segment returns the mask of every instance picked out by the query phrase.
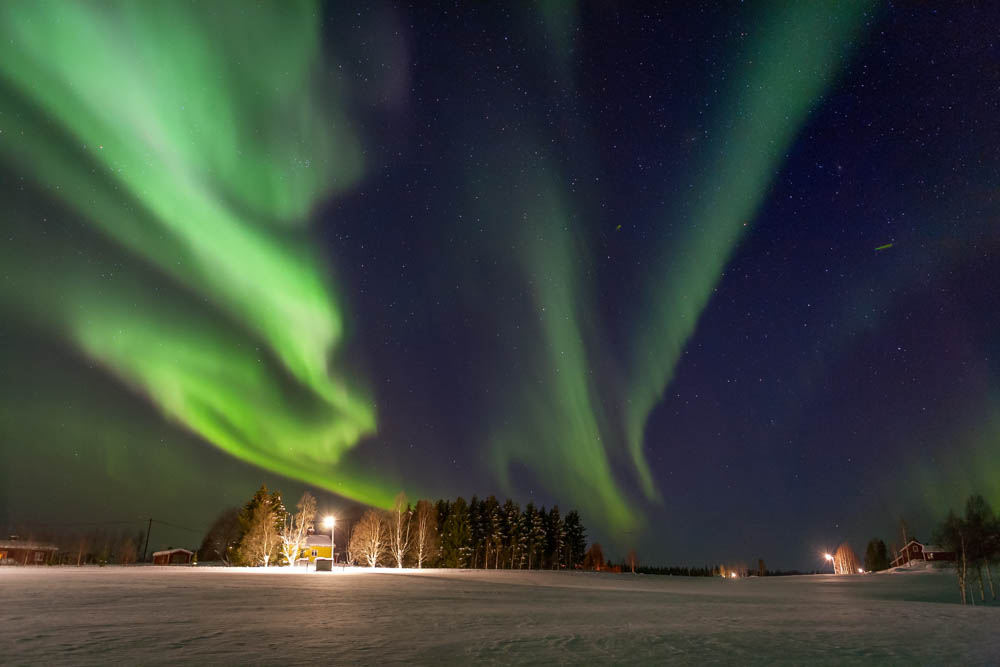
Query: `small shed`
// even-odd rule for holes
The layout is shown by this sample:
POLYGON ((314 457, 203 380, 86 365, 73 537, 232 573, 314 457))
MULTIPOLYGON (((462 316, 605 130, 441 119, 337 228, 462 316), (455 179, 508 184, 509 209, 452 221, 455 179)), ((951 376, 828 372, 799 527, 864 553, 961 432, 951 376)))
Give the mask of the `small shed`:
POLYGON ((11 535, 7 541, 0 541, 0 565, 43 565, 51 562, 59 548, 54 545, 36 542, 29 540, 21 540, 17 535, 11 535))
POLYGON ((186 565, 191 563, 195 553, 186 549, 176 548, 154 552, 153 555, 153 565, 186 565))

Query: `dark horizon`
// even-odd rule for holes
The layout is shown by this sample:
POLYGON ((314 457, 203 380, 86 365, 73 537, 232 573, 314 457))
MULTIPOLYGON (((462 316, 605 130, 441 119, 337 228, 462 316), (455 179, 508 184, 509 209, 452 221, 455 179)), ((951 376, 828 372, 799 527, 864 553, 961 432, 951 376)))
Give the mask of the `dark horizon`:
MULTIPOLYGON (((860 555, 871 538, 898 543, 900 518, 923 540, 973 492, 1000 508, 1000 198, 1000 41, 1000 5, 927 7, 855 2, 615 8, 599 3, 546 3, 516 8, 210 4, 143 7, 14 3, 0 10, 0 186, 5 207, 0 245, 0 527, 159 519, 197 531, 265 483, 292 502, 311 488, 325 512, 388 504, 400 489, 412 499, 488 496, 578 509, 591 539, 619 562, 631 547, 650 565, 704 565, 763 558, 771 569, 823 570, 823 554, 848 541, 860 555)), ((151 544, 175 546, 192 531, 154 532, 151 544)))

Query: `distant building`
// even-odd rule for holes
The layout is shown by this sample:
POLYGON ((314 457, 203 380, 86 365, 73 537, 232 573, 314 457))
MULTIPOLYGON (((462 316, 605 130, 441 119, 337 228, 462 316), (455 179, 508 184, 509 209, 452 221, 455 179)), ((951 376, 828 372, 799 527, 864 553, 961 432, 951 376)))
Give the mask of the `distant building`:
POLYGON ((184 565, 192 563, 194 552, 185 549, 176 548, 154 552, 153 555, 153 565, 184 565))
POLYGON ((956 561, 956 553, 939 546, 933 545, 924 545, 923 550, 924 559, 928 561, 956 561))
POLYGON ((12 535, 5 541, 0 541, 0 565, 44 565, 52 562, 59 549, 54 545, 36 542, 29 540, 21 540, 17 535, 12 535))
POLYGON ((952 561, 956 560, 956 554, 941 547, 932 545, 924 545, 916 540, 910 540, 903 548, 898 551, 896 556, 891 563, 892 567, 897 567, 906 565, 914 561, 952 561))

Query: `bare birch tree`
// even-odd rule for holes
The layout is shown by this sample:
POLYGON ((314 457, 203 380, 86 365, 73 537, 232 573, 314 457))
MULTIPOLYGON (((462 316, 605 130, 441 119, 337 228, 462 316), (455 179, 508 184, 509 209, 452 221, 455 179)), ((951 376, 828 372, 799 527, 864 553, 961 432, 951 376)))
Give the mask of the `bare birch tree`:
POLYGON ((415 508, 416 522, 416 542, 415 546, 417 565, 418 569, 422 568, 425 561, 435 556, 437 552, 437 531, 438 515, 437 510, 433 504, 427 500, 419 500, 415 508))
POLYGON ((638 558, 635 549, 630 549, 626 557, 626 564, 630 569, 632 574, 635 574, 638 563, 638 558))
POLYGON ((406 557, 411 547, 410 539, 412 511, 403 492, 401 492, 396 496, 393 509, 391 513, 389 527, 389 550, 396 563, 397 568, 402 568, 406 557))
POLYGON ((219 560, 228 567, 232 565, 234 559, 238 557, 238 550, 241 537, 241 528, 238 508, 229 508, 221 513, 212 525, 205 537, 199 550, 199 559, 207 561, 219 560))
POLYGON ((385 512, 380 509, 368 509, 355 526, 351 535, 349 548, 352 555, 369 567, 376 567, 386 552, 388 540, 388 520, 385 512))
POLYGON ((963 605, 967 603, 967 595, 966 586, 968 567, 966 548, 966 528, 962 519, 951 510, 939 529, 936 537, 937 541, 956 554, 956 570, 961 601, 963 605))
POLYGON ((255 507, 251 516, 247 532, 244 536, 240 547, 246 560, 253 565, 263 565, 266 569, 272 559, 277 557, 280 538, 277 523, 276 509, 270 501, 266 500, 255 507))
POLYGON ((122 540, 117 548, 118 560, 121 565, 126 566, 135 562, 137 558, 137 546, 131 537, 127 536, 123 536, 122 540))
POLYGON ((353 565, 355 564, 357 554, 354 550, 355 544, 353 537, 354 537, 354 529, 357 524, 351 524, 348 529, 345 551, 346 564, 353 565))
POLYGON ((297 505, 298 512, 286 515, 280 535, 282 555, 290 566, 294 566, 295 562, 307 541, 309 528, 315 520, 317 511, 316 500, 307 490, 302 496, 297 505))

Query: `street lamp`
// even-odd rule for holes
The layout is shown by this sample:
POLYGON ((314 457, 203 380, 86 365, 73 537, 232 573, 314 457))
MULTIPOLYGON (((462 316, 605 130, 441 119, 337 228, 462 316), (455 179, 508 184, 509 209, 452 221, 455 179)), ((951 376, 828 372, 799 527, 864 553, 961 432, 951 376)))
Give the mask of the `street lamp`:
POLYGON ((334 547, 335 549, 334 539, 335 517, 331 515, 324 517, 323 525, 325 528, 329 528, 331 533, 331 566, 334 560, 334 547))
POLYGON ((824 558, 829 561, 830 561, 836 575, 836 566, 834 562, 834 558, 832 554, 826 553, 825 555, 824 553, 824 558))

